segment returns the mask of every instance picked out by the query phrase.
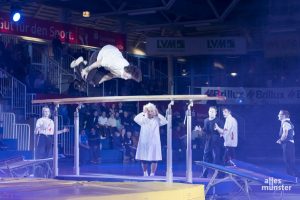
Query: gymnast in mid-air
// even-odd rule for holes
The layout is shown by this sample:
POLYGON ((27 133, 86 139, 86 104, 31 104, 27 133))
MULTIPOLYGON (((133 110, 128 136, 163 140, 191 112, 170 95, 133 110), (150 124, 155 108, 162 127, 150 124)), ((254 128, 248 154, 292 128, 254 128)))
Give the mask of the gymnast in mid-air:
POLYGON ((132 79, 138 82, 142 80, 141 70, 137 67, 129 64, 129 62, 124 58, 122 54, 117 47, 111 45, 107 45, 99 50, 94 52, 90 57, 88 62, 83 59, 83 57, 79 57, 70 64, 70 67, 73 68, 77 79, 88 83, 95 86, 104 82, 110 80, 114 78, 121 78, 127 80, 132 79))

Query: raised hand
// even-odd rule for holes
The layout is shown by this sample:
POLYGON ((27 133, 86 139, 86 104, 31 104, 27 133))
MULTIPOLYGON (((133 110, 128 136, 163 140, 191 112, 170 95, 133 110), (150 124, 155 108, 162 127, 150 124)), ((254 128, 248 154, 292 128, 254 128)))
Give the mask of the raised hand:
POLYGON ((69 132, 69 129, 66 127, 64 127, 63 132, 69 132))
POLYGON ((215 123, 214 127, 214 131, 215 130, 221 129, 220 128, 217 123, 215 123))
POLYGON ((87 69, 83 69, 81 72, 81 75, 84 80, 86 80, 89 72, 87 69))

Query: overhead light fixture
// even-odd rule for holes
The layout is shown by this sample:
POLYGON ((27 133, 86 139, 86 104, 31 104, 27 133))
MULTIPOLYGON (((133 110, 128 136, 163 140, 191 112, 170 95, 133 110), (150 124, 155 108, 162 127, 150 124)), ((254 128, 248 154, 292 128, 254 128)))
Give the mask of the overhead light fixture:
POLYGON ((11 15, 12 19, 14 22, 18 22, 21 18, 21 8, 19 6, 13 5, 11 8, 11 15))
POLYGON ((186 69, 182 69, 181 75, 183 76, 187 76, 188 74, 188 73, 186 69))
POLYGON ((223 64, 217 61, 215 61, 214 60, 213 67, 221 69, 224 69, 225 68, 223 64))
POLYGON ((238 74, 236 72, 232 72, 229 74, 233 77, 236 77, 238 74))
POLYGON ((147 55, 146 54, 144 51, 138 48, 135 48, 132 50, 133 54, 143 56, 147 55))
POLYGON ((90 17, 90 12, 86 10, 82 12, 82 16, 87 18, 90 17))
POLYGON ((128 15, 132 16, 139 15, 154 14, 157 12, 154 10, 141 10, 143 11, 139 11, 129 12, 128 15))
POLYGON ((20 38, 22 38, 24 40, 33 42, 46 43, 47 41, 43 39, 31 37, 25 36, 20 36, 20 38))
POLYGON ((184 58, 177 58, 177 61, 180 62, 186 62, 186 59, 184 58))

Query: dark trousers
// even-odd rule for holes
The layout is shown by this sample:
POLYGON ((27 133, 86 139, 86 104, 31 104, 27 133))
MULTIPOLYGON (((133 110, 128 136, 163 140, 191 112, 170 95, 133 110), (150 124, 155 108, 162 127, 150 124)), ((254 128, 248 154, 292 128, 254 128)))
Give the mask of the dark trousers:
MULTIPOLYGON (((222 150, 222 145, 224 145, 220 142, 219 141, 207 140, 205 144, 205 146, 203 156, 203 161, 206 162, 212 163, 220 165, 222 164, 222 154, 221 156, 222 150)), ((203 167, 202 177, 205 178, 208 176, 208 168, 203 167)))
POLYGON ((225 146, 224 161, 225 165, 232 165, 231 160, 235 159, 236 155, 235 157, 235 151, 236 147, 229 147, 225 146))
POLYGON ((100 144, 96 145, 97 144, 93 145, 95 144, 91 145, 90 144, 91 152, 91 162, 99 162, 100 147, 100 144))
POLYGON ((80 146, 80 163, 83 164, 89 163, 91 161, 92 155, 91 149, 80 146))
POLYGON ((286 167, 287 174, 294 176, 299 176, 299 174, 296 169, 295 164, 295 146, 293 142, 287 141, 287 142, 281 144, 283 151, 283 157, 286 167))
POLYGON ((38 134, 37 137, 37 143, 36 154, 36 158, 40 159, 52 157, 53 153, 53 135, 49 135, 49 136, 42 134, 38 134))
POLYGON ((90 70, 89 72, 86 80, 83 80, 81 76, 81 71, 88 65, 85 65, 82 61, 75 69, 75 75, 77 80, 82 81, 82 85, 83 84, 86 82, 87 82, 92 85, 98 85, 98 84, 104 76, 109 74, 110 72, 103 67, 90 70))

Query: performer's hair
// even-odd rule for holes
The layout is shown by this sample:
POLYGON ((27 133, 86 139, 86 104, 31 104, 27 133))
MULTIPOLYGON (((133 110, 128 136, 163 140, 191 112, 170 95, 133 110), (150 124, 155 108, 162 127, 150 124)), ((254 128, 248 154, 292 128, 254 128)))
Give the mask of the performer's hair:
POLYGON ((50 109, 48 106, 43 106, 42 109, 43 112, 45 109, 51 110, 50 109))
POLYGON ((231 113, 231 109, 227 108, 229 107, 224 107, 223 106, 222 111, 226 110, 230 111, 228 112, 231 113))
POLYGON ((286 110, 280 110, 280 111, 282 114, 283 115, 287 118, 291 117, 290 116, 289 112, 286 110))
POLYGON ((217 111, 217 107, 215 106, 210 106, 209 109, 215 109, 213 110, 217 111))
POLYGON ((141 71, 138 67, 131 65, 124 67, 124 71, 129 74, 131 74, 132 78, 133 79, 138 82, 142 81, 142 76, 141 71))
POLYGON ((150 103, 149 103, 143 106, 145 107, 143 108, 147 108, 149 110, 157 110, 156 106, 154 104, 150 103))

